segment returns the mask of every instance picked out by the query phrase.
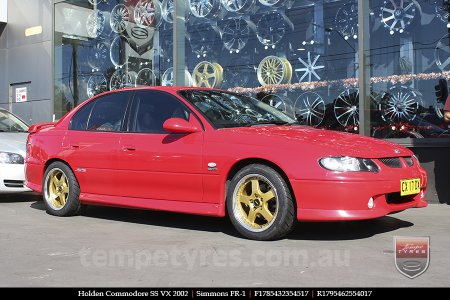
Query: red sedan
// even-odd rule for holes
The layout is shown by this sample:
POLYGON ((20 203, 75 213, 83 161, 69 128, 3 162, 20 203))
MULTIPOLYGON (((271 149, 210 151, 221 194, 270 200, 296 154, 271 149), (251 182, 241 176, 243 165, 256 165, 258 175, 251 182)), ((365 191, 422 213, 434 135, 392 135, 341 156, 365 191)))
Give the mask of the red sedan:
POLYGON ((119 90, 98 95, 74 109, 58 122, 36 124, 31 127, 27 145, 26 166, 26 186, 42 194, 49 214, 64 216, 78 214, 81 205, 90 204, 161 210, 223 217, 227 213, 237 230, 246 237, 259 240, 268 240, 282 238, 292 229, 297 220, 319 221, 372 219, 413 207, 425 207, 427 203, 424 198, 427 184, 427 175, 412 152, 404 147, 381 140, 356 135, 316 129, 297 125, 295 121, 277 110, 248 96, 211 89, 168 87, 156 87, 119 90))

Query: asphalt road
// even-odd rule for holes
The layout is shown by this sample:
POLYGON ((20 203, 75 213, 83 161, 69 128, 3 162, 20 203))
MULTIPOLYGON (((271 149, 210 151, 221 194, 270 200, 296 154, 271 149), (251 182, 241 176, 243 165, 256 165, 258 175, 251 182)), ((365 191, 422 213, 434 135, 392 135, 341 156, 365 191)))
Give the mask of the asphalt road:
POLYGON ((413 209, 374 220, 336 223, 299 223, 293 233, 283 240, 268 242, 249 241, 240 237, 227 219, 149 211, 142 211, 103 207, 88 207, 80 217, 58 218, 46 214, 43 202, 36 195, 0 195, 0 286, 53 287, 303 287, 398 287, 417 286, 422 287, 449 286, 450 206, 435 204, 423 209, 413 209), (394 263, 393 236, 429 236, 431 250, 429 267, 423 274, 411 280, 398 272, 394 263))

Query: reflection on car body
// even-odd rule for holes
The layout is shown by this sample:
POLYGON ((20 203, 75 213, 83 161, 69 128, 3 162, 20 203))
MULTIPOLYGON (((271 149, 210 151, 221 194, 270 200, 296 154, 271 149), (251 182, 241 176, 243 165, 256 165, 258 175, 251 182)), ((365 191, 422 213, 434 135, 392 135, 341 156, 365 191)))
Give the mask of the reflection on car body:
POLYGON ((372 219, 409 208, 426 206, 425 196, 428 177, 411 151, 404 147, 384 141, 352 134, 316 129, 297 125, 293 119, 272 107, 248 96, 212 89, 169 87, 145 87, 108 92, 97 96, 83 103, 56 123, 31 125, 26 160, 27 187, 43 194, 48 213, 59 216, 78 214, 82 204, 106 205, 170 211, 215 216, 225 216, 227 212, 235 228, 248 239, 269 240, 281 238, 291 231, 297 220, 322 221, 372 219), (108 121, 102 116, 105 104, 108 108, 108 121), (115 126, 105 128, 102 124, 107 121, 115 126))

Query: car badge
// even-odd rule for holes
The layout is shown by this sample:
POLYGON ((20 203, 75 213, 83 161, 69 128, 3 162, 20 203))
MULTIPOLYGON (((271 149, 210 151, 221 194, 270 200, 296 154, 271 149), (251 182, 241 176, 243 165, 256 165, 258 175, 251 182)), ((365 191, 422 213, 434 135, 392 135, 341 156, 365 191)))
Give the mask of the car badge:
POLYGON ((395 260, 395 264, 398 271, 402 274, 411 279, 416 277, 420 275, 426 271, 429 265, 430 257, 430 241, 429 237, 400 237, 396 236, 394 238, 395 260))
POLYGON ((216 171, 217 169, 217 164, 213 162, 209 162, 211 163, 208 163, 208 171, 216 171))
POLYGON ((399 149, 395 149, 394 151, 396 154, 400 154, 401 151, 399 149))

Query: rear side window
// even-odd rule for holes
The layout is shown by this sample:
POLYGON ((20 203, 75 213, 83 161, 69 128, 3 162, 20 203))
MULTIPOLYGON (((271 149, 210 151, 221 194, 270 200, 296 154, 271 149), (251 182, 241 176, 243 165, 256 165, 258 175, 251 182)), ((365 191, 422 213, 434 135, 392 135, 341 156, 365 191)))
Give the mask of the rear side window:
POLYGON ((114 132, 121 131, 130 94, 129 92, 120 92, 118 93, 108 94, 88 104, 84 107, 71 119, 70 130, 106 131, 112 131, 114 132))
POLYGON ((95 102, 90 102, 90 103, 86 105, 82 108, 72 117, 69 128, 71 130, 86 130, 88 121, 93 107, 95 102))

